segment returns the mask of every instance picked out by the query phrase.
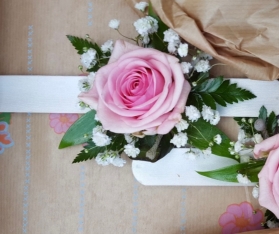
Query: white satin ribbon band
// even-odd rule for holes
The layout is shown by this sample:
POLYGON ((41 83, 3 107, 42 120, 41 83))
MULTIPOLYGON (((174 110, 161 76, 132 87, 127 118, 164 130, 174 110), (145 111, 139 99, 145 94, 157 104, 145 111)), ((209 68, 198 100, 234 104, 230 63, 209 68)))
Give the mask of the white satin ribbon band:
MULTIPOLYGON (((82 76, 10 76, 6 76, 0 76, 0 112, 20 112, 43 113, 83 113, 87 110, 80 110, 76 104, 78 100, 77 96, 80 92, 78 86, 78 81, 82 76)), ((279 81, 260 81, 245 79, 230 78, 233 83, 237 83, 240 87, 245 88, 253 92, 258 98, 236 104, 230 105, 226 108, 218 107, 221 116, 257 116, 259 109, 264 104, 268 111, 275 111, 276 115, 279 113, 279 81)))

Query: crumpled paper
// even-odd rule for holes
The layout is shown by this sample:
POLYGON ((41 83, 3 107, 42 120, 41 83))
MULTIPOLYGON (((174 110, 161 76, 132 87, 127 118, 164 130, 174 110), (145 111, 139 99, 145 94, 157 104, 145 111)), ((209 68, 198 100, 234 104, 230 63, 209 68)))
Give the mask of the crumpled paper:
MULTIPOLYGON (((279 29, 279 2, 275 0, 266 2, 259 0, 247 0, 249 1, 237 0, 233 1, 229 0, 201 0, 197 1, 185 0, 168 1, 166 0, 151 0, 154 9, 163 21, 167 25, 174 30, 189 43, 208 53, 221 62, 235 68, 247 76, 248 78, 262 80, 274 80, 279 78, 279 39, 278 35, 279 29)), ((135 0, 127 0, 131 5, 135 3, 135 0)))

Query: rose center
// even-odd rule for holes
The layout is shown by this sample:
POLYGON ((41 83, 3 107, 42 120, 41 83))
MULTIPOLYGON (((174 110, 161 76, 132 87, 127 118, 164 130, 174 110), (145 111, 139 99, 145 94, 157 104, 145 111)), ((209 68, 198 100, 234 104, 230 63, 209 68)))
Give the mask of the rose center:
POLYGON ((250 222, 249 224, 249 219, 247 219, 242 216, 243 217, 236 217, 235 219, 236 221, 235 222, 236 226, 240 227, 244 227, 249 226, 250 222))

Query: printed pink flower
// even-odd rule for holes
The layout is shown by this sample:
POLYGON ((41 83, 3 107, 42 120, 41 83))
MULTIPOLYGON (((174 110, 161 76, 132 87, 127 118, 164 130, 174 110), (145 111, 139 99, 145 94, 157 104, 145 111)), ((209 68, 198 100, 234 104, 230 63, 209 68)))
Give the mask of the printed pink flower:
POLYGON ((4 121, 0 121, 0 154, 2 154, 4 152, 5 148, 13 147, 14 143, 12 139, 8 130, 9 125, 5 122, 4 121))
POLYGON ((230 234, 242 232, 262 229, 261 223, 263 222, 264 217, 262 211, 258 210, 257 209, 255 213, 251 204, 247 202, 243 202, 240 204, 233 204, 228 206, 226 212, 221 215, 219 219, 219 224, 222 228, 222 234, 230 234))
POLYGON ((81 93, 79 96, 82 101, 90 105, 93 109, 97 110, 98 117, 102 123, 104 129, 119 133, 133 133, 142 131, 146 134, 167 134, 181 118, 181 114, 184 110, 186 101, 190 90, 190 85, 185 79, 178 59, 172 56, 154 49, 138 47, 127 42, 120 40, 115 42, 115 46, 108 64, 100 69, 96 74, 93 88, 87 93, 81 93))
POLYGON ((77 114, 51 114, 49 115, 50 123, 50 127, 54 128, 54 130, 57 134, 64 133, 68 130, 71 125, 78 119, 79 115, 77 114))
POLYGON ((255 158, 264 157, 268 155, 266 162, 261 171, 258 175, 259 179, 259 203, 264 207, 270 210, 275 214, 278 219, 279 217, 279 136, 278 134, 265 140, 255 146, 254 150, 254 154, 255 158))

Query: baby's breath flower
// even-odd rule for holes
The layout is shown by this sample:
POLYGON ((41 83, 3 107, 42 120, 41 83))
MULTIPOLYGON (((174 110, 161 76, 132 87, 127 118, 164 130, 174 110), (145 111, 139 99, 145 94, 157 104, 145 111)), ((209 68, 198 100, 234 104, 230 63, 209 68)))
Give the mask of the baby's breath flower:
POLYGON ((189 119, 189 120, 193 122, 198 120, 201 116, 201 115, 198 109, 194 106, 190 105, 191 106, 186 106, 185 109, 185 114, 189 119))
POLYGON ((201 113, 203 117, 203 119, 207 121, 207 122, 211 120, 213 118, 214 114, 214 110, 212 110, 209 106, 203 105, 202 111, 201 113))
POLYGON ((219 134, 218 134, 214 136, 214 139, 213 139, 216 144, 220 145, 222 141, 221 135, 219 134))
POLYGON ((240 152, 243 148, 243 144, 239 141, 237 141, 234 145, 234 151, 236 152, 240 152))
POLYGON ((177 147, 179 148, 185 146, 187 144, 188 138, 186 134, 181 132, 180 133, 173 135, 175 136, 171 139, 170 143, 172 143, 177 147))
POLYGON ((188 122, 186 120, 182 119, 174 126, 176 127, 178 132, 180 132, 188 128, 189 126, 188 122))
POLYGON ((209 107, 205 105, 203 105, 202 112, 201 111, 204 120, 206 120, 206 121, 211 123, 209 124, 216 125, 220 120, 220 115, 218 111, 214 110, 209 107))
POLYGON ((180 57, 186 57, 188 54, 188 44, 184 43, 180 43, 180 44, 177 50, 180 57))
POLYGON ((84 102, 79 100, 78 102, 77 100, 77 106, 80 110, 84 110, 84 109, 89 107, 88 104, 84 103, 84 102))
POLYGON ((157 32, 158 28, 158 21, 152 17, 151 16, 147 16, 142 18, 141 18, 134 22, 134 26, 136 30, 140 35, 144 37, 144 36, 157 32))
POLYGON ((168 42, 168 49, 169 53, 175 54, 174 53, 176 52, 178 45, 179 47, 180 42, 180 38, 178 34, 173 30, 171 29, 167 29, 169 30, 164 31, 164 37, 163 41, 168 42))
POLYGON ((164 31, 164 37, 163 41, 170 43, 174 43, 176 44, 180 43, 180 38, 178 34, 173 30, 171 29, 167 29, 169 30, 164 31))
POLYGON ((248 184, 252 182, 248 179, 247 175, 237 174, 237 178, 238 182, 244 184, 248 184))
POLYGON ((96 54, 97 54, 96 50, 95 50, 91 48, 86 51, 88 52, 83 53, 81 56, 81 63, 85 68, 89 69, 93 67, 96 63, 96 54))
POLYGON ((98 164, 104 166, 111 164, 118 167, 123 167, 126 162, 126 161, 121 158, 118 153, 119 152, 109 150, 102 153, 99 153, 95 159, 95 160, 97 163, 98 164))
POLYGON ((120 22, 120 21, 116 19, 112 19, 111 21, 110 19, 109 26, 110 28, 115 29, 115 30, 119 28, 120 22))
POLYGON ((220 116, 219 112, 215 110, 214 113, 214 115, 210 121, 210 124, 213 125, 217 125, 218 124, 220 120, 220 116))
POLYGON ((166 48, 168 48, 168 52, 172 54, 175 54, 177 49, 177 44, 173 43, 168 43, 168 47, 166 48))
POLYGON ((111 40, 107 40, 101 47, 102 52, 107 53, 107 52, 111 52, 113 49, 113 41, 111 40))
POLYGON ((135 4, 135 8, 139 10, 144 12, 146 7, 149 5, 147 2, 140 2, 135 4))
POLYGON ((124 152, 129 156, 133 158, 136 158, 137 156, 140 152, 141 151, 132 144, 128 144, 124 146, 124 152))
POLYGON ((181 65, 182 71, 184 74, 188 74, 190 71, 190 70, 192 67, 191 63, 185 62, 181 62, 181 65))
POLYGON ((207 60, 200 60, 200 62, 199 60, 195 66, 195 70, 198 72, 207 72, 210 68, 209 61, 207 60))
POLYGON ((101 146, 99 147, 109 145, 111 142, 111 138, 105 134, 105 132, 102 126, 99 125, 94 128, 93 127, 92 134, 92 140, 95 144, 97 146, 101 146))
POLYGON ((87 92, 91 89, 91 85, 89 79, 85 78, 81 79, 80 79, 78 83, 79 87, 79 90, 82 92, 87 92))

